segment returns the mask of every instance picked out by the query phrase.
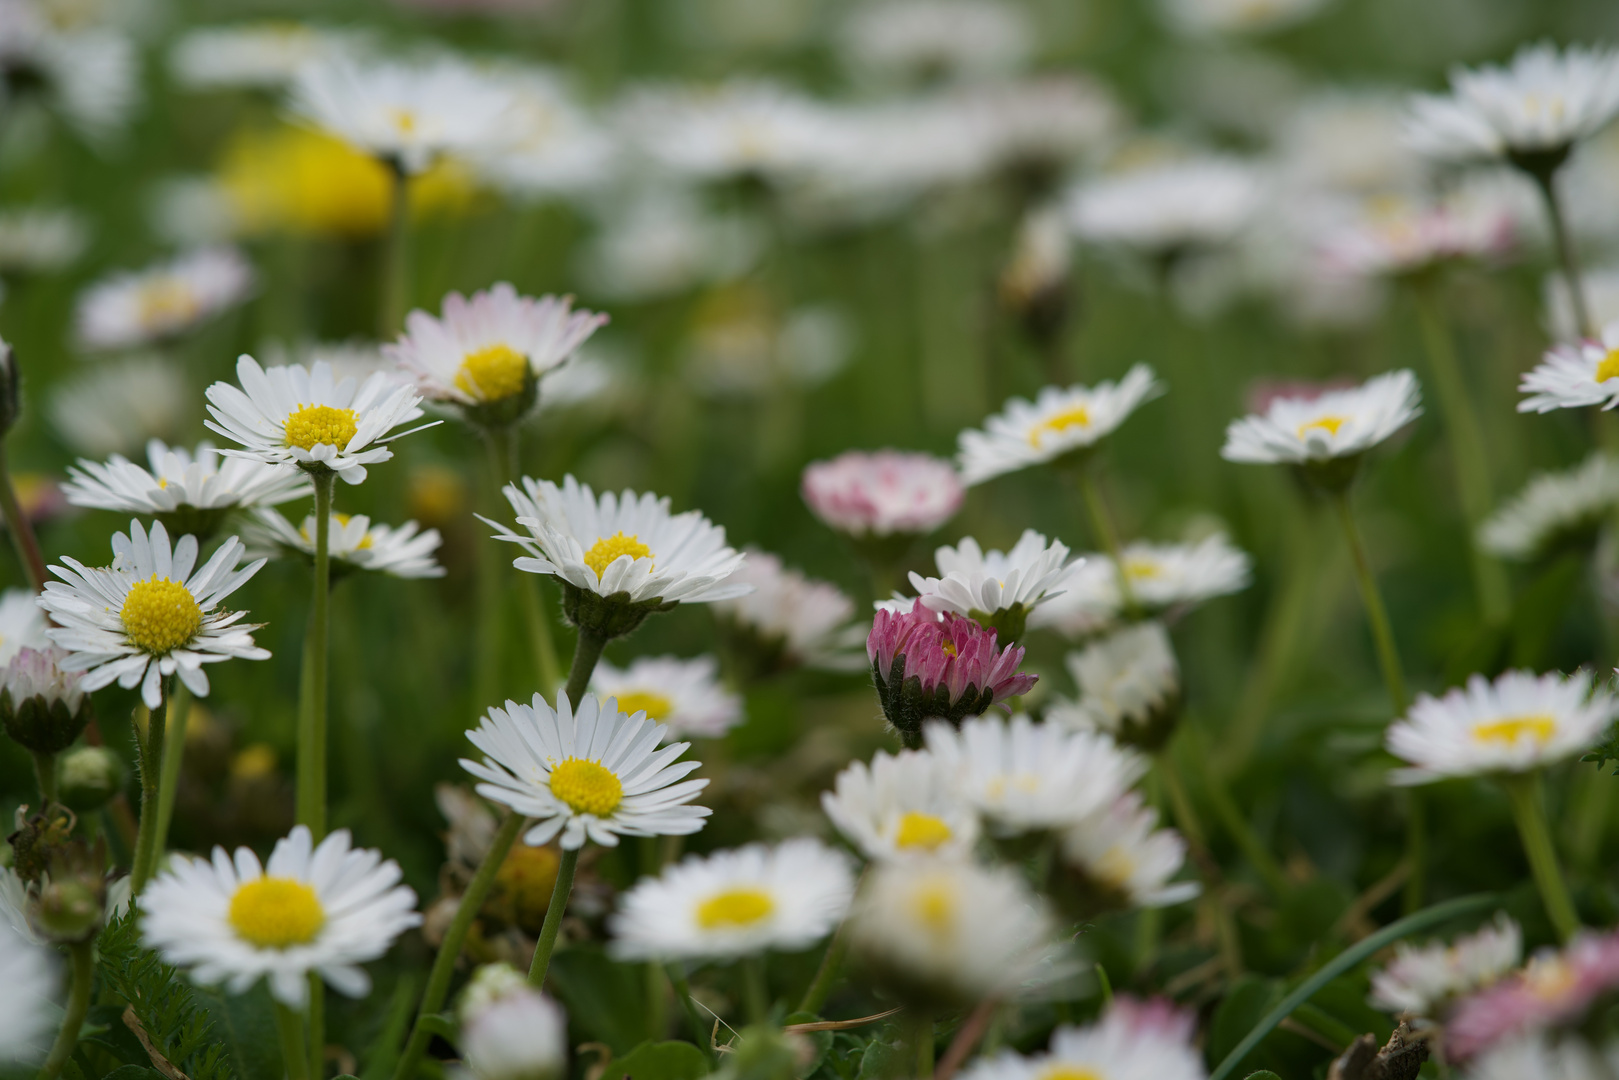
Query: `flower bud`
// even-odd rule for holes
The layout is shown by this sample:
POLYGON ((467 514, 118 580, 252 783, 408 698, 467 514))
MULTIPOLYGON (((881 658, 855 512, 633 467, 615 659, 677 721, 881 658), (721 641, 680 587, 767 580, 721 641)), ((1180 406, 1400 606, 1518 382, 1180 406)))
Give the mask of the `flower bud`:
POLYGON ((42 650, 22 648, 0 676, 0 722, 11 737, 28 750, 41 754, 57 754, 71 746, 87 724, 92 714, 89 701, 80 686, 81 674, 61 671, 57 663, 66 655, 55 646, 42 650))
POLYGON ((1019 646, 996 650, 997 632, 983 628, 974 620, 950 614, 937 616, 918 605, 910 612, 878 610, 866 647, 884 714, 911 746, 917 744, 924 721, 939 718, 957 726, 966 717, 979 715, 1007 698, 1024 694, 1035 685, 1037 676, 1018 672, 1025 650, 1019 646))
POLYGON ((508 964, 491 964, 477 970, 464 993, 460 1007, 461 1031, 460 1047, 465 1062, 479 1080, 549 1080, 562 1074, 565 1068, 566 1028, 562 1010, 551 1000, 528 984, 523 975, 508 964))
POLYGON ((47 881, 32 909, 30 922, 42 936, 63 943, 81 941, 98 929, 101 923, 105 904, 104 889, 98 881, 94 884, 84 880, 71 878, 61 881, 47 881))
POLYGON ((58 762, 58 797, 62 803, 77 813, 84 814, 100 809, 113 799, 122 787, 125 779, 124 764, 114 752, 103 746, 86 746, 73 749, 62 755, 58 762))

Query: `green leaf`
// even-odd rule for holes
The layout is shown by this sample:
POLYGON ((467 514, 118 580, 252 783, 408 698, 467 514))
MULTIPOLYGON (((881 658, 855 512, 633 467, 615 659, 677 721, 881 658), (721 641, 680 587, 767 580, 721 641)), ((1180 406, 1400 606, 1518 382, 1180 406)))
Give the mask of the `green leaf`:
MULTIPOLYGON (((102 981, 116 996, 131 1007, 150 1040, 162 1055, 193 1080, 229 1080, 230 1074, 215 1028, 215 1019, 202 1003, 200 994, 171 966, 163 963, 156 953, 141 945, 137 920, 132 910, 109 923, 98 940, 98 963, 102 981)), ((94 1019, 107 1026, 106 1034, 94 1036, 94 1041, 129 1061, 129 1044, 120 1032, 127 1034, 121 1007, 95 1011, 94 1019)), ((136 1062, 148 1068, 150 1059, 142 1050, 136 1062)))
POLYGON ((710 1068, 705 1054, 696 1045, 684 1041, 673 1040, 669 1041, 642 1043, 622 1058, 616 1058, 608 1065, 607 1076, 614 1080, 627 1076, 632 1080, 696 1080, 709 1074, 710 1068))
POLYGON ((867 1048, 861 1062, 857 1080, 882 1080, 886 1078, 901 1075, 907 1070, 909 1063, 903 1047, 898 1044, 874 1040, 867 1048))
POLYGON ((246 993, 234 996, 199 990, 197 994, 217 1026, 218 1034, 241 1080, 282 1080, 284 1072, 279 1038, 274 1019, 272 997, 262 981, 246 993))
MULTIPOLYGON (((805 1032, 803 1037, 809 1040, 815 1049, 813 1059, 797 1071, 797 1076, 802 1080, 815 1072, 825 1059, 833 1044, 835 1033, 831 1031, 805 1032)), ((820 1016, 807 1012, 795 1012, 785 1017, 784 1026, 819 1022, 820 1016)))

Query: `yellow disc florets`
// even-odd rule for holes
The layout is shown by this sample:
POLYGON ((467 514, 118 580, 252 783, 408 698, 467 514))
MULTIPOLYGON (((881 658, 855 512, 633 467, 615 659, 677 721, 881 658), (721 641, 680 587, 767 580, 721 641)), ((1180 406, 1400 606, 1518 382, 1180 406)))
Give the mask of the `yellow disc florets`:
POLYGON ((140 288, 137 300, 137 319, 142 326, 157 329, 184 325, 197 317, 201 308, 196 292, 185 281, 173 278, 163 277, 151 281, 140 288))
POLYGON ((1063 1064, 1053 1064, 1042 1071, 1038 1076, 1038 1080, 1107 1080, 1103 1074, 1091 1068, 1083 1066, 1074 1066, 1063 1064))
POLYGON ((957 909, 957 896, 948 881, 934 879, 922 882, 915 888, 910 897, 912 913, 916 921, 935 935, 945 935, 954 929, 957 909))
POLYGON ((1298 426, 1297 435, 1301 440, 1305 439, 1311 430, 1323 430, 1329 435, 1335 435, 1349 418, 1342 416, 1331 415, 1321 417, 1298 426))
POLYGON ((569 756, 550 771, 549 784, 552 795, 576 813, 593 815, 599 818, 606 818, 619 806, 623 798, 623 785, 614 773, 597 762, 569 756))
POLYGON ((1545 744, 1557 731, 1557 720, 1549 714, 1537 714, 1501 718, 1476 724, 1471 732, 1475 740, 1486 743, 1514 744, 1527 737, 1536 743, 1545 744))
POLYGON ((746 927, 762 921, 774 912, 776 905, 772 896, 764 890, 754 887, 736 887, 718 893, 701 902, 696 909, 696 922, 704 929, 730 929, 746 927))
POLYGON ((298 447, 308 451, 321 444, 329 444, 343 450, 357 434, 357 414, 355 410, 321 405, 310 405, 298 408, 287 417, 284 426, 284 444, 289 447, 298 447))
POLYGON ((314 889, 304 882, 292 878, 263 877, 240 886, 231 899, 228 914, 229 922, 240 938, 257 947, 280 949, 313 942, 326 921, 325 912, 314 889))
POLYGON ((1593 379, 1599 384, 1619 375, 1619 349, 1613 349, 1608 351, 1598 365, 1593 379))
POLYGON ((627 535, 621 531, 612 536, 598 539, 585 553, 584 562, 596 575, 600 581, 608 566, 621 555, 628 555, 633 559, 648 558, 652 557, 652 550, 634 535, 627 535))
POLYGON ((674 710, 674 705, 670 697, 651 691, 633 690, 618 695, 618 708, 622 713, 633 714, 639 711, 644 712, 649 719, 656 721, 666 717, 674 710))
POLYGON ((495 344, 466 355, 455 377, 454 384, 461 391, 482 402, 491 402, 518 395, 523 391, 529 377, 529 364, 526 357, 506 344, 495 344))
POLYGON ((915 811, 911 811, 904 814, 899 820, 894 839, 895 847, 904 850, 918 849, 931 852, 952 839, 953 833, 949 825, 940 817, 915 811))
POLYGON ((1032 446, 1039 447, 1043 438, 1048 434, 1059 434, 1075 427, 1088 427, 1091 422, 1088 408, 1083 404, 1078 404, 1053 415, 1032 429, 1027 438, 1032 446))
POLYGON ((203 613, 190 592, 182 584, 154 575, 149 579, 136 582, 130 589, 119 615, 129 641, 141 650, 154 655, 163 655, 191 641, 202 625, 203 613))

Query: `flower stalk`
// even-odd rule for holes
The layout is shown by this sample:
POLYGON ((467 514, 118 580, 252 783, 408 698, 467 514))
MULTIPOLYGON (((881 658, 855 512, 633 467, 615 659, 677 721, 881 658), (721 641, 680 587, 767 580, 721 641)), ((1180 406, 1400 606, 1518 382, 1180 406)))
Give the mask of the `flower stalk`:
POLYGON ((1549 917, 1560 938, 1566 943, 1576 934, 1580 925, 1553 843, 1543 809, 1541 773, 1537 770, 1524 775, 1504 777, 1502 782, 1510 801, 1515 822, 1538 889, 1549 917))
POLYGON ((161 699, 158 706, 150 711, 145 738, 137 736, 141 792, 140 818, 131 872, 131 897, 139 897, 154 871, 158 854, 159 791, 165 740, 166 713, 171 696, 170 680, 165 679, 160 682, 161 699))
POLYGON ((303 1019, 296 1011, 278 1001, 273 1001, 275 1021, 288 1080, 310 1080, 309 1064, 307 1055, 303 1019))
POLYGON ((1333 493, 1332 497, 1351 554, 1357 582, 1378 658, 1380 668, 1390 699, 1394 714, 1399 717, 1406 712, 1408 701, 1404 674, 1387 612, 1368 559, 1364 544, 1354 518, 1347 489, 1333 493))
POLYGON ((330 567, 329 550, 331 508, 336 474, 328 468, 310 473, 314 484, 315 522, 313 587, 310 619, 304 661, 309 666, 308 697, 301 705, 297 747, 296 806, 297 822, 308 826, 317 842, 325 836, 327 801, 327 715, 328 711, 330 567))
POLYGON ((554 887, 538 939, 528 975, 528 982, 537 988, 543 988, 550 961, 559 934, 561 921, 569 899, 579 857, 580 849, 562 850, 554 887))
POLYGON ((3 434, 0 437, 0 512, 34 592, 43 592, 48 576, 45 565, 32 524, 21 507, 14 488, 3 434))
POLYGON ((1527 170, 1534 180, 1545 204, 1557 254, 1569 295, 1577 332, 1581 337, 1595 339, 1597 334, 1587 303, 1577 254, 1555 186, 1556 168, 1533 168, 1527 170))
POLYGON ((76 1047, 80 1031, 89 1008, 94 972, 94 936, 69 946, 71 966, 71 983, 62 1023, 52 1048, 38 1075, 38 1080, 53 1080, 60 1075, 76 1047))
POLYGON ((165 850, 166 840, 174 809, 178 782, 184 755, 186 731, 191 702, 191 693, 181 682, 176 681, 172 697, 167 710, 166 725, 158 795, 156 837, 155 841, 158 857, 165 850))

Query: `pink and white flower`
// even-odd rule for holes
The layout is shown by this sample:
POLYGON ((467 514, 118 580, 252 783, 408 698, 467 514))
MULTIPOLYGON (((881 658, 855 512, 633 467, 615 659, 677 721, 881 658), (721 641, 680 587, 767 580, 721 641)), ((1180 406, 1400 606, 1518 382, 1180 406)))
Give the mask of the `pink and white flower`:
POLYGON ((1025 650, 1019 645, 997 650, 995 631, 982 628, 976 621, 951 614, 938 616, 924 609, 906 613, 878 610, 867 643, 867 653, 885 716, 913 744, 927 719, 945 719, 953 725, 1033 688, 1038 676, 1018 672, 1025 650))
POLYGON ((1599 997, 1619 987, 1619 933, 1579 936, 1560 952, 1543 952, 1513 976, 1461 1002, 1445 1029, 1445 1051, 1454 1060, 1465 1060, 1500 1042, 1521 1034, 1578 1021, 1599 997))
POLYGON ((949 462, 924 453, 889 450, 871 452, 849 451, 831 460, 813 463, 805 469, 801 484, 802 495, 812 512, 828 526, 857 537, 929 533, 950 519, 959 510, 965 497, 962 481, 949 462))

